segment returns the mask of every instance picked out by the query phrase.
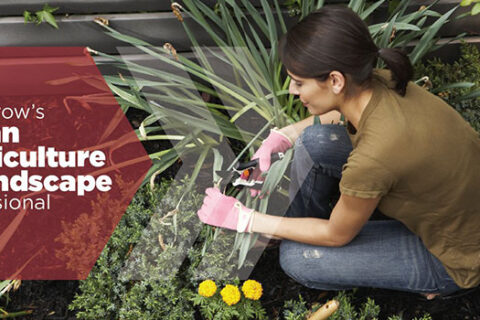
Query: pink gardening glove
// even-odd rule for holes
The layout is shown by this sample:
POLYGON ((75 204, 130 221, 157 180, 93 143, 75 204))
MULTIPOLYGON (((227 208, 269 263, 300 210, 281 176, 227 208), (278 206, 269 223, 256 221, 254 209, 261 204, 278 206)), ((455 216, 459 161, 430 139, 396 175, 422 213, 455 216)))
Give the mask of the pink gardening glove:
POLYGON ((253 209, 246 208, 243 204, 235 198, 222 194, 218 188, 208 188, 206 191, 206 197, 204 198, 203 205, 197 213, 200 219, 203 223, 219 227, 235 230, 238 232, 251 232, 251 222, 253 215, 253 209))
MULTIPOLYGON (((251 159, 259 159, 259 168, 257 168, 252 172, 251 179, 259 181, 263 181, 264 179, 261 174, 269 170, 271 163, 271 154, 273 153, 284 152, 291 148, 293 144, 288 137, 275 128, 270 131, 269 136, 263 141, 261 146, 254 154, 251 159)), ((253 197, 257 196, 260 192, 260 190, 250 189, 251 196, 253 197)))

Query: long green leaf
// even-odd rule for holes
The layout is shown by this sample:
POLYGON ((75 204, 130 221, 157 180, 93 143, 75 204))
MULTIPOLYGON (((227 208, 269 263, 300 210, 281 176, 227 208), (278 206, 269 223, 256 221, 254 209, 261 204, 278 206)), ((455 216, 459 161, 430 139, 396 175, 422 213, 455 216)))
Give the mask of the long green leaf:
POLYGON ((421 59, 433 44, 432 41, 434 37, 435 37, 439 30, 445 23, 451 15, 457 8, 457 6, 450 10, 432 24, 425 33, 419 41, 419 42, 412 52, 411 52, 409 56, 412 64, 414 64, 421 59))
POLYGON ((253 235, 252 233, 242 233, 240 237, 239 243, 240 243, 239 253, 238 260, 238 269, 240 269, 243 265, 246 259, 246 258, 251 246, 251 242, 253 235))
POLYGON ((456 83, 448 84, 431 90, 432 93, 435 93, 443 91, 450 89, 461 88, 470 88, 474 86, 475 84, 476 83, 468 82, 458 82, 456 83))
POLYGON ((193 187, 202 167, 204 164, 207 156, 211 149, 211 147, 206 145, 202 146, 204 147, 198 148, 202 150, 198 158, 193 171, 190 176, 187 184, 186 184, 184 193, 182 196, 182 198, 191 191, 192 187, 193 187))
POLYGON ((366 20, 377 8, 385 2, 385 0, 380 0, 370 5, 367 9, 363 10, 360 14, 360 16, 362 20, 366 20))
MULTIPOLYGON (((269 37, 267 36, 270 34, 267 23, 264 19, 260 14, 258 10, 252 4, 250 0, 241 0, 241 3, 245 8, 251 17, 255 22, 257 26, 258 26, 265 36, 269 37)), ((230 0, 231 4, 234 0, 230 0)))
POLYGON ((348 7, 352 9, 353 11, 357 13, 361 12, 361 11, 365 4, 365 0, 350 0, 348 7))
POLYGON ((285 173, 289 163, 292 157, 292 149, 289 149, 285 154, 283 159, 276 162, 272 164, 269 170, 265 179, 264 184, 262 188, 262 194, 269 194, 273 193, 276 187, 282 178, 285 173))
POLYGON ((266 18, 268 29, 269 32, 268 37, 270 41, 270 48, 276 48, 278 35, 276 24, 276 19, 275 19, 272 11, 270 6, 266 0, 261 0, 261 3, 264 14, 266 18))
POLYGON ((396 14, 391 20, 385 29, 384 28, 383 34, 378 44, 379 48, 383 48, 387 47, 390 41, 397 16, 396 14))
POLYGON ((213 168, 213 177, 214 183, 217 183, 220 178, 216 172, 220 170, 222 170, 223 164, 223 157, 219 151, 215 148, 213 148, 214 159, 213 168))
POLYGON ((399 1, 398 5, 395 8, 390 14, 390 15, 387 20, 388 21, 392 19, 395 15, 398 16, 402 16, 410 4, 411 0, 402 0, 404 1, 399 1))
POLYGON ((174 149, 170 149, 169 153, 166 154, 163 158, 159 159, 154 159, 152 160, 153 164, 152 166, 147 173, 141 185, 143 186, 144 185, 149 182, 153 174, 157 174, 161 173, 167 169, 176 162, 179 158, 179 156, 174 149))
MULTIPOLYGON (((369 26, 369 30, 371 34, 375 37, 381 31, 386 29, 390 27, 390 23, 379 23, 381 24, 377 24, 369 26)), ((415 25, 402 23, 397 22, 392 25, 392 30, 394 26, 397 31, 400 30, 421 31, 419 27, 415 25)))
POLYGON ((452 103, 461 101, 468 100, 476 99, 480 98, 480 89, 475 91, 474 91, 467 94, 459 97, 450 102, 452 103))

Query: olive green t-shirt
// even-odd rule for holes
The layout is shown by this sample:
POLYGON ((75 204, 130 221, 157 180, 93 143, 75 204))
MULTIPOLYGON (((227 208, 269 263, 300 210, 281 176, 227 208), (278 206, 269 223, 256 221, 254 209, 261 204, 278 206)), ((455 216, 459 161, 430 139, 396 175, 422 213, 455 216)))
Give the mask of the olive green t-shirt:
POLYGON ((453 280, 461 287, 468 288, 480 284, 480 137, 457 112, 441 99, 410 81, 404 97, 396 93, 390 80, 390 72, 386 70, 374 70, 373 94, 361 116, 356 133, 349 133, 354 148, 344 166, 340 186, 341 194, 364 198, 382 197, 378 207, 384 214, 402 222, 407 228, 420 237, 428 250, 440 260, 453 280))

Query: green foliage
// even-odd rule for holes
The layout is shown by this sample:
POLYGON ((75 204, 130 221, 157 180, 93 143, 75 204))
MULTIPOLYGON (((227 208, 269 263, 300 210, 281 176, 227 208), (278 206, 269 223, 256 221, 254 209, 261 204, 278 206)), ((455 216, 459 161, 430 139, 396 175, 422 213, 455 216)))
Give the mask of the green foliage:
MULTIPOLYGON (((354 305, 352 301, 355 299, 355 294, 356 290, 346 292, 341 290, 333 299, 339 301, 339 308, 327 319, 332 320, 377 320, 380 313, 380 306, 376 305, 374 300, 367 296, 367 301, 359 306, 354 305)), ((289 300, 284 302, 283 309, 283 319, 288 320, 303 320, 310 315, 306 303, 300 294, 298 300, 289 300)), ((416 317, 410 320, 433 320, 429 313, 425 313, 421 318, 416 317)), ((388 317, 388 320, 406 320, 400 315, 393 315, 388 317)), ((320 306, 312 309, 314 313, 320 306)))
POLYGON ((480 52, 476 46, 469 44, 462 44, 460 58, 452 64, 444 63, 438 58, 433 59, 424 64, 418 64, 415 68, 415 77, 420 78, 427 75, 432 86, 431 92, 435 93, 455 108, 472 126, 478 132, 480 132, 480 52))
POLYGON ((359 320, 377 319, 378 316, 380 312, 380 306, 376 305, 374 300, 369 297, 368 297, 366 302, 363 304, 362 308, 359 313, 359 320))
MULTIPOLYGON (((378 315, 380 312, 380 307, 376 305, 373 299, 367 297, 367 301, 359 309, 352 304, 352 300, 354 296, 354 292, 345 293, 345 291, 340 291, 333 299, 339 301, 339 307, 329 318, 329 320, 368 320, 377 319, 378 315)), ((290 300, 285 302, 284 305, 283 315, 285 320, 303 320, 308 314, 308 310, 305 302, 300 295, 298 300, 290 300)), ((315 308, 311 311, 315 312, 319 308, 315 308)))
POLYGON ((471 12, 470 12, 472 16, 480 13, 480 0, 463 0, 460 2, 460 6, 465 6, 463 7, 469 6, 473 4, 473 6, 471 12))
POLYGON ((23 15, 25 23, 32 22, 38 25, 44 22, 48 23, 48 24, 57 29, 58 29, 58 26, 54 16, 53 17, 53 13, 59 9, 58 7, 51 7, 47 4, 45 4, 42 10, 37 11, 33 14, 32 12, 28 11, 24 11, 23 15))
MULTIPOLYGON (((141 189, 135 196, 87 279, 80 282, 80 292, 68 308, 78 311, 77 318, 82 319, 160 319, 175 319, 192 317, 193 309, 185 298, 183 284, 179 279, 174 278, 169 281, 145 281, 141 280, 133 281, 124 280, 120 278, 122 268, 133 247, 142 236, 142 232, 153 215, 169 185, 165 181, 154 193, 145 188, 141 189)), ((171 208, 172 203, 164 204, 171 208)), ((185 203, 191 206, 196 203, 185 203)))
POLYGON ((283 315, 285 320, 304 320, 307 315, 308 311, 308 309, 306 305, 306 303, 301 295, 300 294, 298 300, 288 300, 284 302, 283 309, 283 315))
MULTIPOLYGON (((351 303, 354 296, 354 292, 347 293, 344 291, 340 291, 333 299, 339 301, 339 308, 327 319, 332 320, 370 320, 377 319, 378 315, 380 312, 380 307, 376 305, 374 300, 370 298, 359 308, 356 307, 351 303)), ((289 300, 284 302, 283 309, 284 307, 283 314, 285 320, 303 320, 309 314, 306 303, 300 294, 298 300, 289 300)), ((311 312, 315 312, 319 308, 314 308, 311 312)))
MULTIPOLYGON (((411 320, 433 320, 433 319, 429 313, 425 313, 424 315, 419 318, 417 317, 416 317, 411 320)), ((401 316, 397 315, 393 316, 389 316, 387 320, 403 320, 403 318, 401 316)))
POLYGON ((332 320, 337 320, 358 319, 359 317, 360 313, 364 314, 354 306, 351 301, 354 295, 353 292, 346 293, 345 291, 340 291, 334 299, 339 302, 339 307, 337 311, 329 318, 332 320))
POLYGON ((427 313, 425 314, 421 317, 419 318, 416 317, 412 320, 433 320, 433 319, 430 314, 427 313))
POLYGON ((300 14, 301 13, 300 9, 302 1, 303 0, 285 0, 282 5, 286 7, 288 11, 290 16, 295 16, 300 14))
POLYGON ((182 283, 177 280, 168 281, 161 280, 157 281, 137 281, 124 297, 123 303, 116 318, 125 319, 165 319, 169 320, 184 319, 188 319, 193 318, 194 310, 188 299, 189 289, 182 288, 182 283))
MULTIPOLYGON (((77 310, 77 318, 82 319, 117 319, 121 309, 127 312, 134 310, 139 306, 134 301, 127 299, 131 290, 138 291, 140 287, 144 287, 143 283, 136 283, 122 282, 119 278, 119 274, 124 262, 129 254, 130 249, 138 240, 153 213, 154 208, 149 204, 157 198, 145 188, 136 194, 127 210, 104 249, 87 279, 80 282, 79 288, 80 292, 69 306, 70 310, 77 310)), ((158 197, 165 193, 167 185, 163 183, 157 191, 158 197)), ((172 283, 164 283, 165 290, 168 290, 172 283)), ((170 304, 165 303, 165 307, 170 311, 170 304)))
MULTIPOLYGON (((78 319, 192 319, 195 309, 192 301, 199 279, 227 279, 234 274, 236 256, 230 253, 236 232, 220 232, 203 256, 201 252, 210 230, 199 221, 196 213, 202 202, 204 196, 193 191, 184 196, 185 181, 164 181, 153 191, 147 186, 141 188, 135 196, 87 279, 80 282, 80 292, 68 308, 76 310, 78 319)), ((214 319, 229 319, 234 309, 244 319, 256 318, 262 320, 264 312, 259 303, 245 302, 237 308, 229 308, 216 315, 214 319)))

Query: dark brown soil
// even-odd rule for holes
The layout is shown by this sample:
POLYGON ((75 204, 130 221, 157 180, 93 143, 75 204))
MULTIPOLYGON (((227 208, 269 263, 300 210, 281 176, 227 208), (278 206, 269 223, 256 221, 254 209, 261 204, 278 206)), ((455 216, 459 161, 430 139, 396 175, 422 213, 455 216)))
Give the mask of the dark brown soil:
MULTIPOLYGON (((47 319, 51 320, 66 319, 76 319, 74 313, 68 310, 68 305, 73 299, 78 286, 78 281, 22 281, 21 285, 18 290, 9 294, 9 300, 5 308, 10 313, 21 311, 32 310, 32 315, 16 317, 14 319, 30 319, 34 320, 47 319)), ((0 304, 3 306, 6 304, 0 304)))

